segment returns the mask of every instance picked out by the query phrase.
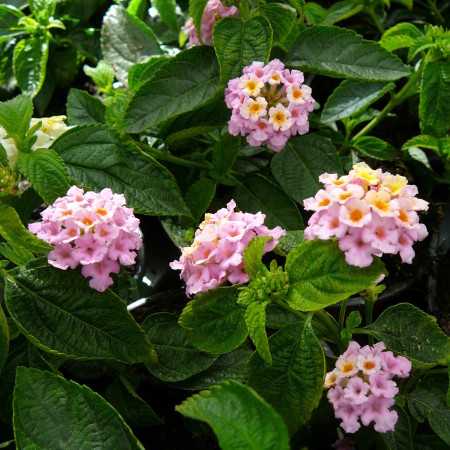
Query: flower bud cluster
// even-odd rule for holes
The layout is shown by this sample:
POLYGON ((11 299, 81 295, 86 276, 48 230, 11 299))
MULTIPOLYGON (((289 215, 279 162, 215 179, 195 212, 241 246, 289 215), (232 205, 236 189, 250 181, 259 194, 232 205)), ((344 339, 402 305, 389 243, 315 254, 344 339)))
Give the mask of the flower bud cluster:
MULTIPOLYGON (((212 46, 213 44, 213 29, 216 22, 222 18, 227 17, 236 17, 239 13, 238 9, 234 6, 228 7, 222 4, 222 2, 218 0, 208 0, 204 10, 201 22, 200 33, 201 39, 204 44, 212 46)), ((198 39, 197 33, 194 24, 193 19, 190 17, 182 28, 183 33, 189 37, 186 47, 202 45, 201 44, 198 39)))
POLYGON ((282 150, 290 137, 298 134, 303 135, 309 131, 308 115, 314 108, 315 101, 311 95, 311 88, 303 84, 304 78, 303 73, 297 70, 286 69, 281 61, 275 59, 265 65, 261 62, 255 62, 243 69, 243 73, 241 77, 230 80, 225 91, 225 101, 229 109, 232 109, 232 115, 228 125, 230 134, 247 136, 247 142, 252 146, 259 146, 265 144, 272 150, 278 152, 282 150))
POLYGON ((182 248, 181 258, 170 263, 170 267, 175 270, 181 270, 180 278, 186 282, 186 292, 188 296, 209 290, 224 284, 227 280, 233 284, 245 283, 250 279, 245 270, 243 256, 245 248, 252 238, 256 236, 269 236, 273 238, 265 244, 264 253, 272 250, 278 243, 279 238, 286 232, 278 226, 271 230, 264 225, 265 215, 260 212, 253 214, 241 212, 235 212, 236 203, 232 200, 227 204, 227 208, 222 208, 214 214, 206 214, 205 219, 200 225, 195 234, 195 238, 192 246, 182 248))
POLYGON ((383 433, 393 430, 398 419, 398 415, 396 411, 390 409, 395 403, 395 396, 399 391, 396 382, 391 379, 395 376, 401 378, 408 378, 411 368, 411 363, 407 358, 400 356, 395 357, 391 351, 385 351, 385 346, 382 341, 372 346, 367 346, 362 347, 354 341, 349 344, 347 351, 336 360, 335 369, 327 374, 325 380, 325 388, 329 388, 327 395, 329 402, 333 405, 335 417, 342 420, 341 427, 348 433, 353 433, 360 429, 361 423, 366 427, 373 421, 375 431, 383 433))
POLYGON ((348 264, 360 267, 367 267, 372 263, 373 255, 380 256, 384 253, 399 254, 402 262, 411 263, 415 253, 412 246, 415 242, 423 240, 428 234, 426 227, 419 222, 418 211, 426 211, 429 203, 417 197, 418 191, 416 185, 409 185, 405 177, 384 172, 380 169, 372 170, 365 162, 354 165, 349 174, 338 178, 337 174, 322 174, 318 180, 326 186, 314 196, 303 201, 306 210, 315 211, 308 223, 305 233, 305 240, 317 238, 324 240, 334 237, 339 238, 339 248, 345 252, 345 257, 348 264))
POLYGON ((56 200, 53 205, 46 208, 41 214, 43 221, 30 224, 29 231, 50 244, 54 244, 54 249, 48 253, 48 262, 55 267, 65 270, 69 267, 73 269, 82 264, 81 272, 85 278, 90 277, 89 285, 94 289, 103 293, 113 283, 110 273, 119 273, 120 268, 119 263, 126 266, 134 264, 137 250, 142 246, 142 240, 140 234, 136 231, 139 225, 139 220, 133 215, 133 210, 124 206, 126 202, 124 195, 115 194, 109 189, 104 189, 99 193, 87 191, 74 186, 69 189, 66 196, 56 200))

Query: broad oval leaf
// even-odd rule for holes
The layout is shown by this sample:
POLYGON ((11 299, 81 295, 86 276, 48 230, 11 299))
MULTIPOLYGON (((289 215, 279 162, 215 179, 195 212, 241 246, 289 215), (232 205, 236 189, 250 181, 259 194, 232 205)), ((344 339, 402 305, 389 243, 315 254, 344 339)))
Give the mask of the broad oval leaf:
POLYGON ((436 323, 436 319, 412 305, 408 303, 402 303, 390 307, 381 313, 375 322, 366 328, 369 333, 385 343, 387 348, 409 358, 415 367, 428 367, 440 364, 448 364, 450 361, 450 338, 444 334, 436 323))
POLYGON ((72 381, 68 381, 61 377, 48 372, 18 366, 14 394, 14 427, 17 448, 70 448, 82 450, 97 448, 114 448, 124 450, 144 449, 115 409, 110 405, 99 395, 86 386, 82 386, 72 381))
POLYGON ((287 56, 287 64, 296 68, 306 71, 341 78, 351 78, 360 80, 383 81, 392 81, 409 75, 410 71, 401 61, 398 57, 389 52, 375 42, 366 40, 351 30, 334 26, 314 26, 303 30, 287 56))
MULTIPOLYGON (((341 175, 343 172, 336 149, 329 139, 323 137, 318 135, 308 135, 291 138, 287 143, 283 151, 274 155, 271 162, 271 167, 273 175, 285 192, 298 202, 302 203, 304 199, 315 195, 322 186, 319 181, 319 176, 325 172, 341 175)), ((290 229, 299 229, 302 228, 298 226, 290 229)))
POLYGON ((247 364, 248 383, 280 413, 288 426, 290 433, 295 432, 298 427, 307 423, 311 416, 313 409, 317 407, 322 395, 324 377, 326 369, 324 353, 321 345, 314 333, 311 324, 295 323, 281 329, 269 338, 269 345, 272 358, 272 365, 267 364, 256 351, 247 364))
POLYGON ((187 205, 191 211, 196 222, 199 222, 201 218, 209 206, 215 195, 217 182, 209 178, 201 178, 191 185, 186 193, 185 200, 187 205))
POLYGON ((169 171, 150 156, 143 156, 139 150, 132 145, 128 145, 104 124, 80 126, 69 130, 56 140, 52 147, 62 158, 66 165, 70 176, 78 180, 85 186, 95 191, 99 191, 105 188, 110 188, 116 193, 121 193, 125 195, 128 206, 134 207, 136 211, 151 215, 190 215, 190 212, 184 203, 181 194, 174 178, 169 171))
POLYGON ((158 356, 158 361, 153 362, 149 361, 146 365, 148 369, 155 377, 164 381, 175 382, 182 381, 208 368, 218 357, 201 352, 192 346, 192 344, 188 341, 185 330, 178 323, 178 315, 167 313, 158 313, 150 316, 142 323, 141 328, 146 332, 147 336, 158 356))
POLYGON ((92 96, 85 91, 72 88, 69 93, 66 106, 68 119, 70 125, 79 125, 101 123, 105 123, 105 115, 106 107, 100 99, 92 96))
POLYGON ((30 127, 30 123, 33 113, 33 104, 31 98, 26 95, 18 95, 12 99, 4 102, 0 102, 0 125, 4 128, 8 135, 14 139, 17 147, 19 147, 21 142, 25 137, 26 134, 30 127))
POLYGON ((311 240, 301 244, 288 254, 286 261, 285 269, 289 276, 289 290, 287 296, 287 301, 291 307, 303 311, 318 310, 343 300, 365 289, 379 277, 385 271, 382 263, 378 258, 374 258, 374 262, 369 267, 361 268, 347 264, 344 254, 338 247, 338 243, 334 241, 311 240))
POLYGON ((289 439, 286 427, 282 419, 271 406, 267 403, 249 387, 234 381, 227 381, 212 387, 207 391, 203 391, 189 398, 175 409, 186 417, 203 421, 210 425, 218 438, 220 448, 224 450, 250 449, 267 450, 287 450, 289 446, 289 439))
POLYGON ((9 329, 6 317, 3 310, 2 306, 0 304, 0 373, 6 361, 8 356, 9 346, 9 340, 10 336, 9 333, 9 329))
POLYGON ((224 287, 215 289, 198 296, 192 301, 187 304, 182 313, 179 320, 180 325, 187 331, 188 338, 197 349, 215 354, 222 354, 227 353, 235 349, 241 345, 247 337, 248 333, 244 318, 244 309, 237 303, 238 289, 235 285, 231 287, 224 287))
POLYGON ((5 304, 11 316, 31 342, 46 351, 71 358, 89 359, 98 358, 113 359, 127 363, 141 362, 152 357, 153 351, 144 333, 129 314, 123 301, 109 290, 104 293, 100 293, 90 288, 86 279, 76 271, 62 271, 49 266, 35 268, 19 267, 8 273, 5 284, 5 304))
POLYGON ((414 449, 410 422, 407 414, 402 408, 398 406, 394 406, 394 410, 398 413, 398 419, 395 425, 394 430, 383 433, 378 433, 380 440, 384 441, 386 448, 394 450, 412 450, 414 449))
POLYGON ((372 136, 360 136, 353 144, 358 151, 364 155, 373 159, 382 160, 393 160, 397 155, 397 151, 392 145, 385 141, 376 137, 372 136))
POLYGON ((199 108, 220 95, 219 66, 213 50, 206 46, 197 46, 181 52, 159 69, 155 75, 138 89, 128 106, 125 116, 125 120, 128 124, 125 131, 129 133, 139 133, 154 125, 181 114, 199 108))
POLYGON ((267 19, 261 16, 257 16, 244 22, 241 18, 234 18, 228 17, 221 20, 214 26, 213 37, 215 50, 220 67, 220 76, 221 84, 224 85, 232 78, 240 77, 244 66, 251 65, 253 61, 260 61, 266 63, 269 58, 272 45, 272 29, 267 19))
POLYGON ((128 82, 129 88, 131 92, 136 92, 139 87, 146 81, 152 78, 160 67, 164 64, 170 60, 167 56, 154 56, 156 57, 151 57, 148 61, 141 63, 136 64, 131 67, 128 73, 128 82))

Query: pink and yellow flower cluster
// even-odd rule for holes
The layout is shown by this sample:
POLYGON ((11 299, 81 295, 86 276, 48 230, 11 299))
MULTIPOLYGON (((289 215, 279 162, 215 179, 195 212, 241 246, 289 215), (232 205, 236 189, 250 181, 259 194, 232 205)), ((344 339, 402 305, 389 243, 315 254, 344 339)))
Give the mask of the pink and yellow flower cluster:
POLYGON ((124 195, 115 194, 109 189, 104 189, 99 193, 87 192, 73 185, 69 190, 66 196, 56 200, 53 205, 46 208, 41 214, 43 221, 30 224, 29 231, 50 244, 54 245, 54 249, 48 253, 48 262, 55 267, 65 270, 69 267, 74 270, 80 263, 82 267, 81 272, 85 278, 90 277, 89 285, 94 289, 103 293, 113 282, 110 273, 119 273, 120 268, 119 263, 126 266, 134 264, 137 250, 142 246, 142 240, 140 234, 136 231, 139 225, 139 220, 133 215, 133 210, 124 206, 126 202, 124 195))
POLYGON ((395 376, 401 378, 407 378, 411 369, 411 363, 407 358, 400 356, 395 357, 391 351, 385 351, 385 344, 380 342, 372 346, 361 347, 357 342, 350 342, 347 350, 336 360, 335 369, 327 374, 325 380, 325 388, 329 388, 327 396, 334 409, 335 417, 342 420, 341 427, 348 433, 354 433, 361 427, 361 423, 366 427, 373 421, 375 431, 383 433, 393 430, 398 419, 398 415, 396 411, 389 409, 396 403, 394 398, 399 391, 396 382, 391 379, 395 376))
POLYGON ((309 131, 308 115, 314 108, 315 101, 311 95, 311 88, 303 84, 304 78, 303 73, 297 70, 286 69, 281 61, 275 59, 265 65, 261 62, 255 62, 243 69, 243 73, 241 77, 230 80, 225 91, 225 102, 232 111, 232 115, 228 125, 230 134, 246 136, 248 143, 252 146, 259 146, 265 144, 272 150, 278 152, 282 150, 290 137, 298 134, 303 135, 309 131))
MULTIPOLYGON (((227 17, 234 17, 240 14, 236 6, 228 7, 224 6, 220 0, 209 0, 206 5, 202 17, 200 31, 201 40, 204 44, 212 46, 213 44, 213 29, 216 22, 222 18, 227 17)), ((189 37, 189 39, 186 45, 187 47, 200 45, 200 44, 194 24, 193 19, 190 17, 182 28, 183 33, 189 37)))
POLYGON ((227 280, 233 284, 246 283, 250 278, 245 271, 243 258, 244 250, 252 238, 258 236, 269 236, 273 237, 265 245, 264 253, 272 250, 278 243, 279 238, 286 233, 279 225, 271 230, 264 225, 265 215, 260 212, 253 214, 241 212, 235 212, 236 203, 232 200, 227 204, 227 208, 222 208, 214 214, 206 214, 205 219, 200 225, 195 234, 195 238, 192 246, 182 248, 181 258, 170 263, 170 267, 175 270, 181 270, 180 278, 186 282, 186 292, 188 296, 209 290, 224 284, 227 280))
POLYGON ((372 170, 366 163, 362 162, 354 165, 348 175, 340 177, 335 174, 325 173, 319 177, 319 181, 324 184, 325 189, 320 189, 316 196, 304 200, 304 208, 314 212, 305 231, 305 239, 312 239, 316 238, 324 240, 334 237, 339 238, 339 248, 345 252, 345 257, 348 264, 360 267, 367 267, 372 263, 373 255, 380 256, 384 253, 399 254, 402 262, 411 263, 415 253, 412 246, 416 241, 423 240, 428 234, 426 227, 419 222, 418 212, 428 210, 428 202, 416 197, 418 191, 416 185, 409 185, 405 177, 384 172, 380 169, 372 170))

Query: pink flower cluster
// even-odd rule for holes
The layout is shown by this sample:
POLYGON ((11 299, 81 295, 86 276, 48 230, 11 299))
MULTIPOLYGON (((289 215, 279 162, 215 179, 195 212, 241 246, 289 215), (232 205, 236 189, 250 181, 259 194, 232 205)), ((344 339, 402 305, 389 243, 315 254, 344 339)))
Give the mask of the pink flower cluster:
MULTIPOLYGON (((236 6, 227 7, 222 4, 220 0, 208 0, 203 13, 200 30, 201 39, 204 44, 212 46, 213 44, 213 29, 216 22, 222 18, 227 17, 234 17, 240 14, 236 6)), ((189 37, 189 39, 186 45, 187 47, 200 45, 195 27, 192 18, 189 18, 182 28, 183 33, 189 37)))
POLYGON ((373 420, 375 431, 383 433, 393 430, 398 419, 397 412, 389 409, 395 404, 394 398, 399 391, 396 382, 391 379, 395 376, 401 378, 407 378, 411 369, 411 363, 407 358, 400 356, 395 357, 391 351, 385 351, 385 344, 380 342, 372 346, 361 347, 357 342, 350 342, 347 351, 339 357, 335 365, 335 369, 327 374, 325 380, 325 388, 330 388, 327 394, 328 399, 333 406, 336 418, 342 419, 341 426, 348 434, 358 431, 361 425, 358 419, 367 427, 373 420))
POLYGON ((139 225, 139 221, 133 214, 133 210, 124 206, 126 202, 124 195, 115 194, 109 189, 104 189, 99 193, 87 192, 73 185, 65 197, 57 199, 52 206, 47 207, 41 214, 43 221, 30 224, 29 231, 50 244, 54 244, 54 249, 48 253, 48 262, 53 266, 64 270, 82 265, 81 272, 85 278, 90 277, 89 285, 94 289, 103 293, 113 282, 110 273, 119 273, 120 267, 118 262, 126 266, 134 264, 137 250, 142 246, 142 240, 140 235, 136 230, 139 225))
POLYGON ((271 230, 264 226, 265 215, 260 212, 253 214, 234 211, 236 204, 232 199, 225 208, 221 209, 214 214, 206 214, 205 219, 200 225, 195 234, 195 238, 191 247, 183 247, 181 258, 170 263, 170 267, 175 270, 181 270, 180 278, 186 282, 186 294, 190 296, 220 286, 228 280, 231 284, 246 283, 249 279, 244 267, 243 256, 244 250, 251 239, 256 236, 269 236, 273 238, 266 243, 264 253, 272 250, 278 243, 279 238, 285 234, 285 230, 278 226, 271 230))
POLYGON ((315 211, 308 223, 305 233, 306 240, 317 238, 324 240, 334 237, 339 238, 339 248, 345 252, 345 257, 348 264, 360 267, 367 267, 372 263, 373 255, 380 256, 384 253, 399 254, 403 263, 411 263, 415 253, 412 246, 415 242, 423 240, 428 234, 426 227, 419 222, 418 211, 426 211, 429 203, 416 197, 418 191, 416 185, 409 185, 405 177, 384 172, 380 169, 372 170, 366 163, 362 162, 354 165, 348 175, 339 178, 336 174, 325 173, 318 178, 325 187, 314 196, 303 201, 305 209, 315 211))
POLYGON ((247 142, 252 146, 258 146, 265 144, 272 150, 278 152, 282 150, 290 137, 298 134, 303 135, 309 131, 308 115, 314 108, 315 101, 311 95, 311 88, 303 84, 304 78, 303 73, 297 70, 286 69, 281 61, 275 59, 265 65, 261 62, 255 62, 243 69, 243 73, 241 77, 230 80, 225 91, 225 103, 233 111, 228 125, 230 134, 235 135, 247 135, 247 142))

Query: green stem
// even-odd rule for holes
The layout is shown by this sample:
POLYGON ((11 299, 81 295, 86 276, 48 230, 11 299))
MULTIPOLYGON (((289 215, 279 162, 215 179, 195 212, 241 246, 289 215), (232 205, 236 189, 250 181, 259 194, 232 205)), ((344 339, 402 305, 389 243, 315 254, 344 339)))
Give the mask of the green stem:
POLYGON ((248 0, 241 0, 235 5, 239 11, 241 18, 245 21, 247 21, 249 19, 250 15, 250 11, 249 7, 248 0))
POLYGON ((344 324, 346 309, 348 303, 348 299, 346 299, 342 301, 340 310, 339 321, 339 331, 343 330, 344 328, 344 324))
MULTIPOLYGON (((375 301, 367 301, 365 302, 366 310, 366 326, 370 326, 372 324, 373 316, 373 310, 375 303, 375 301)), ((374 340, 373 336, 369 334, 368 338, 369 344, 369 345, 373 345, 374 344, 374 340)))
POLYGON ((367 12, 368 12, 373 22, 380 34, 383 34, 385 31, 384 27, 380 21, 378 17, 374 11, 372 7, 368 7, 370 8, 367 8, 367 12))
POLYGON ((436 16, 442 25, 445 25, 445 21, 441 13, 437 7, 434 1, 430 0, 428 0, 427 3, 430 8, 436 16))

